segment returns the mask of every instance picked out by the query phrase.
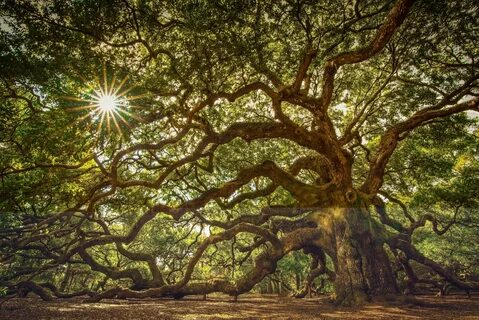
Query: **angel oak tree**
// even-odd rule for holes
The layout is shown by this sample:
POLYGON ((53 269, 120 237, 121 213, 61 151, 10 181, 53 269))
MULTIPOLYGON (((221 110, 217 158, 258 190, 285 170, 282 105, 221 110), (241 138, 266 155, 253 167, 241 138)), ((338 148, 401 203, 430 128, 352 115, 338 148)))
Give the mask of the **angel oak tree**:
POLYGON ((2 282, 13 293, 35 292, 45 298, 91 294, 90 302, 109 297, 170 297, 221 292, 234 296, 247 292, 276 269, 279 261, 291 252, 301 250, 313 258, 306 286, 323 273, 333 282, 337 304, 358 305, 376 296, 400 293, 391 263, 398 259, 412 282, 421 282, 410 265, 411 259, 432 269, 443 280, 468 291, 478 286, 459 279, 451 270, 425 256, 413 245, 412 234, 430 221, 436 233, 443 233, 434 214, 412 215, 403 203, 389 194, 395 184, 384 179, 394 153, 419 129, 437 123, 450 124, 447 119, 466 112, 463 128, 474 126, 478 107, 478 7, 476 1, 361 1, 143 1, 59 1, 3 0, 0 5, 1 38, 2 148, 1 226, 2 282), (74 276, 71 267, 85 265, 105 279, 95 287, 75 293, 64 293, 74 276), (228 255, 233 276, 226 277, 218 270, 202 271, 211 260, 220 261, 228 255), (398 218, 389 214, 387 203, 401 203, 405 215, 398 218), (65 272, 60 290, 53 283, 65 272))

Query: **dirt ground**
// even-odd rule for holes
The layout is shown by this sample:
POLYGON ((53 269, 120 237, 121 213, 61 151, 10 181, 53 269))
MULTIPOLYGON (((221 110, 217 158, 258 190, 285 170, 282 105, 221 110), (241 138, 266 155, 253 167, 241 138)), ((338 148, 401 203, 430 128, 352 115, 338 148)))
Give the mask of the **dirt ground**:
POLYGON ((45 302, 35 297, 30 297, 22 299, 17 298, 1 302, 0 313, 0 319, 32 319, 36 320, 51 319, 93 319, 97 320, 108 319, 128 320, 143 319, 182 319, 186 320, 201 319, 295 319, 413 319, 479 319, 479 296, 474 296, 470 299, 461 295, 453 295, 445 297, 423 296, 417 297, 419 304, 395 305, 387 302, 370 304, 360 308, 339 308, 330 304, 327 297, 296 299, 288 297, 269 296, 248 294, 240 296, 237 302, 233 302, 228 296, 209 296, 207 301, 202 301, 201 297, 189 297, 179 300, 105 300, 99 303, 89 304, 83 303, 81 298, 63 300, 59 299, 52 302, 45 302))

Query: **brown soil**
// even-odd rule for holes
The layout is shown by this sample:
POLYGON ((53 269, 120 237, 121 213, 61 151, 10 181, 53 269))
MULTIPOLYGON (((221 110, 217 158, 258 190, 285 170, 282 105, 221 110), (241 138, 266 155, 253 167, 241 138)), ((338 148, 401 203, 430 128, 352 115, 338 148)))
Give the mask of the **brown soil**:
POLYGON ((32 319, 36 320, 49 319, 116 319, 120 320, 151 319, 183 319, 188 320, 199 319, 293 319, 412 319, 479 319, 479 297, 475 296, 470 299, 461 295, 453 295, 445 297, 423 296, 417 297, 416 303, 403 304, 399 305, 391 302, 373 303, 360 308, 342 308, 336 307, 329 303, 327 297, 300 299, 284 297, 247 294, 240 296, 237 302, 233 302, 229 297, 221 296, 210 296, 206 302, 196 297, 189 297, 179 300, 105 300, 99 303, 90 304, 84 303, 79 298, 63 300, 59 299, 52 302, 45 302, 35 297, 21 299, 17 298, 1 302, 0 313, 0 319, 32 319))

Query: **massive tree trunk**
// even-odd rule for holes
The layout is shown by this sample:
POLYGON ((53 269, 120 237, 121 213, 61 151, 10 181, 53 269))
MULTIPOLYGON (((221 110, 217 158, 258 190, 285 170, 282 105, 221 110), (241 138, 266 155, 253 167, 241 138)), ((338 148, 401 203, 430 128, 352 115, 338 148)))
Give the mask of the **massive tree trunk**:
POLYGON ((334 260, 336 276, 334 281, 335 289, 335 300, 338 304, 347 305, 356 305, 364 303, 375 296, 398 293, 397 287, 388 256, 383 246, 384 242, 381 230, 372 218, 364 201, 358 198, 348 205, 347 201, 328 208, 320 222, 320 226, 330 239, 331 248, 329 253, 334 260))

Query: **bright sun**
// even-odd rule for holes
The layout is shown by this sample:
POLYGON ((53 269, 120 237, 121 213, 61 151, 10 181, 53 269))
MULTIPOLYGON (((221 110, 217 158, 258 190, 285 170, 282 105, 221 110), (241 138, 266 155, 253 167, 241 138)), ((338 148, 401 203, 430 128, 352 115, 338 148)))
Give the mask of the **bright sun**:
POLYGON ((139 121, 144 120, 128 111, 136 107, 130 103, 133 100, 145 97, 148 94, 144 94, 133 96, 127 96, 127 93, 135 87, 123 88, 126 81, 127 77, 117 83, 115 75, 114 74, 110 82, 107 76, 106 68, 104 65, 103 70, 103 82, 99 78, 97 83, 86 83, 89 87, 89 92, 85 94, 85 97, 64 97, 69 100, 81 102, 86 104, 69 108, 67 110, 88 110, 89 112, 76 120, 81 121, 85 119, 90 118, 98 124, 97 131, 101 132, 106 126, 107 132, 111 132, 112 126, 122 136, 122 128, 121 123, 123 123, 123 127, 130 127, 128 122, 129 118, 139 121))
POLYGON ((118 104, 117 97, 116 97, 113 95, 101 95, 98 100, 98 105, 101 110, 105 112, 109 112, 113 111, 117 108, 118 104))

